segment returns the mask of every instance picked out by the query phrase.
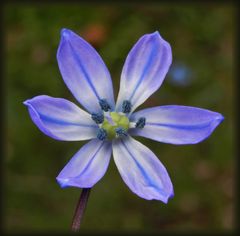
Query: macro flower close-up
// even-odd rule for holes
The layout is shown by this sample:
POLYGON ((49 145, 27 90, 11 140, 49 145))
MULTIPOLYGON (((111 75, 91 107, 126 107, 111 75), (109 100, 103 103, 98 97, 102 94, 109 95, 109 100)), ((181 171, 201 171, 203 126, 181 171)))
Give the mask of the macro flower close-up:
POLYGON ((73 95, 86 111, 64 98, 57 98, 44 95, 37 96, 23 102, 28 108, 31 119, 42 132, 54 139, 64 141, 74 141, 91 140, 82 147, 71 159, 57 176, 57 180, 61 187, 92 188, 104 175, 107 170, 111 156, 113 155, 113 159, 122 178, 131 191, 140 197, 149 200, 155 199, 167 203, 174 195, 173 185, 166 169, 159 159, 148 147, 136 140, 133 136, 140 136, 160 142, 178 145, 195 144, 200 142, 209 137, 214 130, 223 120, 223 116, 219 113, 201 108, 179 105, 169 105, 153 107, 135 111, 143 103, 161 86, 172 62, 172 53, 170 44, 162 38, 158 32, 143 35, 132 48, 127 57, 122 70, 120 82, 120 89, 115 104, 112 82, 109 71, 101 58, 94 48, 82 38, 69 29, 62 29, 60 42, 57 53, 57 60, 62 77, 66 85, 73 95))

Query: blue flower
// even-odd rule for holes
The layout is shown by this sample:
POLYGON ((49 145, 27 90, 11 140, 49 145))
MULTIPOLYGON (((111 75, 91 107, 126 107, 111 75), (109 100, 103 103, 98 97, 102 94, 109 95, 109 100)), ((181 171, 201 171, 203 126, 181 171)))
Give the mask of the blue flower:
POLYGON ((224 118, 221 114, 204 109, 177 105, 160 106, 133 112, 138 107, 160 87, 172 61, 171 46, 156 32, 142 36, 131 50, 127 57, 122 71, 119 94, 115 105, 112 82, 109 72, 102 59, 92 46, 72 31, 64 28, 61 32, 61 39, 57 54, 59 68, 65 83, 74 96, 88 112, 85 111, 66 99, 49 97, 45 95, 37 96, 24 102, 28 109, 32 120, 43 133, 57 140, 70 141, 91 140, 80 149, 67 164, 57 177, 58 183, 63 187, 72 186, 82 188, 91 188, 101 179, 107 170, 112 152, 115 163, 123 180, 132 191, 139 196, 147 200, 156 199, 167 203, 169 198, 174 196, 173 186, 165 167, 149 148, 137 141, 130 136, 143 136, 161 142, 179 145, 184 144, 195 144, 207 138, 224 118))

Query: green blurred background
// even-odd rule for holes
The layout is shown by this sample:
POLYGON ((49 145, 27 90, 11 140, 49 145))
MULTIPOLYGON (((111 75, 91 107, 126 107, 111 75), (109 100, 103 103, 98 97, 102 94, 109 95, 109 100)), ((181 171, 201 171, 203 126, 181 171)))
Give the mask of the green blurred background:
POLYGON ((218 231, 234 229, 234 152, 233 137, 234 133, 233 90, 234 64, 235 8, 229 4, 125 4, 119 5, 111 3, 98 5, 94 4, 50 4, 6 4, 4 10, 5 42, 7 105, 7 154, 4 160, 5 169, 4 202, 4 227, 6 232, 68 232, 77 200, 81 190, 74 188, 61 189, 54 178, 73 155, 86 142, 62 142, 56 141, 42 134, 32 122, 26 108, 22 103, 26 99, 42 94, 69 99, 78 104, 64 84, 57 66, 56 53, 59 41, 61 28, 70 28, 79 34, 94 46, 103 58, 112 75, 116 96, 119 86, 119 79, 123 63, 129 51, 140 36, 157 30, 172 45, 173 63, 162 87, 139 108, 150 106, 173 104, 201 107, 222 113, 225 117, 224 121, 206 141, 196 145, 177 146, 160 143, 142 138, 136 138, 153 150, 166 167, 171 177, 175 191, 175 197, 166 205, 161 202, 143 200, 132 193, 121 179, 113 160, 105 176, 92 190, 82 227, 87 232, 110 232, 114 231, 135 232, 153 232, 218 231))

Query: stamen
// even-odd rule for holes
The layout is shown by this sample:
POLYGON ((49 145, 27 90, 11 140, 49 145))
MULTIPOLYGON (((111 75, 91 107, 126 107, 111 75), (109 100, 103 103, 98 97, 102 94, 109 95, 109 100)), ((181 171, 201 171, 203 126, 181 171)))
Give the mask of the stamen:
POLYGON ((134 122, 130 122, 129 124, 129 128, 136 128, 136 123, 134 122))
POLYGON ((99 102, 99 104, 102 110, 106 112, 111 110, 111 108, 109 104, 106 99, 100 99, 99 102))
POLYGON ((104 118, 103 114, 97 113, 92 113, 91 116, 92 120, 96 122, 96 124, 100 124, 103 123, 104 119, 104 118))
POLYGON ((128 100, 124 100, 122 104, 122 112, 125 113, 129 113, 131 111, 132 105, 130 101, 128 100))
POLYGON ((126 137, 127 135, 126 129, 125 131, 122 127, 117 127, 115 130, 117 137, 126 137))
POLYGON ((102 141, 106 139, 107 137, 107 131, 105 129, 101 128, 99 130, 98 128, 97 137, 98 139, 102 141))
POLYGON ((142 128, 140 129, 144 128, 146 122, 146 118, 145 117, 141 117, 141 119, 140 117, 136 123, 135 127, 138 128, 142 128))

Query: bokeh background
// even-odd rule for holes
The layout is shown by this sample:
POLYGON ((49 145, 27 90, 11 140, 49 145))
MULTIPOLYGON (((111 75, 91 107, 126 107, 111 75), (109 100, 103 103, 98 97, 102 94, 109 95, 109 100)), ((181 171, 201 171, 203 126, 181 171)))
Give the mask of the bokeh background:
POLYGON ((234 68, 235 10, 231 4, 213 4, 208 3, 196 4, 149 4, 117 4, 111 3, 101 4, 53 4, 7 4, 4 8, 5 73, 6 77, 7 154, 4 160, 4 227, 6 232, 68 232, 77 200, 81 191, 75 188, 61 189, 54 178, 73 155, 86 142, 62 142, 56 141, 42 134, 31 121, 26 108, 22 103, 26 99, 42 94, 66 98, 78 104, 64 84, 57 66, 56 53, 60 37, 60 31, 63 27, 72 29, 93 45, 103 58, 112 75, 116 96, 119 86, 119 79, 123 63, 130 49, 140 36, 157 30, 172 45, 173 63, 162 87, 139 108, 160 105, 174 104, 201 107, 222 113, 225 117, 224 121, 207 140, 199 144, 179 146, 154 142, 143 138, 136 138, 153 150, 166 167, 171 177, 175 190, 175 197, 166 205, 161 202, 143 200, 132 193, 121 179, 113 160, 105 176, 92 190, 81 230, 88 232, 186 232, 190 231, 203 232, 227 231, 234 229, 234 176, 234 115, 233 103, 234 95, 234 68))

